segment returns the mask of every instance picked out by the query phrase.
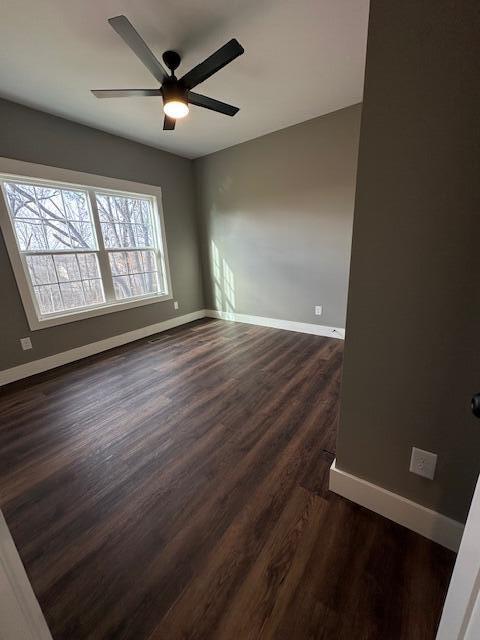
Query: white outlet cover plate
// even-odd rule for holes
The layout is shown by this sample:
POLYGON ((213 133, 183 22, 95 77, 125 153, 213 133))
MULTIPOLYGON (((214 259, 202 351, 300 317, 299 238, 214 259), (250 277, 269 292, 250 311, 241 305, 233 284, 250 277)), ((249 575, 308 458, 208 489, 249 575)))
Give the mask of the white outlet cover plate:
POLYGON ((322 305, 316 305, 315 308, 315 315, 319 316, 322 315, 323 310, 322 305))
POLYGON ((410 464, 410 472, 432 480, 434 478, 437 461, 437 454, 414 447, 413 446, 410 464))
POLYGON ((21 338, 20 341, 21 345, 23 350, 27 350, 32 349, 32 346, 31 339, 28 337, 24 338, 21 338))

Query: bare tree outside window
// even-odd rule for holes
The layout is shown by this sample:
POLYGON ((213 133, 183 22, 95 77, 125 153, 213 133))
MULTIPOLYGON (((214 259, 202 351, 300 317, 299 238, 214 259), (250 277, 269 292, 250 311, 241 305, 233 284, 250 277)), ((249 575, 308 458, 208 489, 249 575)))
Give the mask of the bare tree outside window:
POLYGON ((93 306, 99 306, 141 297, 164 294, 167 288, 162 257, 154 223, 152 198, 97 192, 92 190, 9 180, 2 183, 19 251, 22 255, 40 314, 47 315, 93 306), (96 229, 101 235, 99 246, 96 229))
POLYGON ((42 187, 16 183, 6 183, 5 187, 21 250, 40 250, 73 248, 94 249, 94 240, 86 192, 76 191, 42 187))
POLYGON ((96 199, 104 242, 109 254, 109 263, 111 269, 116 299, 124 299, 154 293, 164 288, 164 281, 160 279, 155 257, 155 244, 151 202, 146 199, 134 198, 119 196, 96 194, 96 199))
POLYGON ((41 313, 46 314, 104 303, 105 298, 96 255, 92 253, 66 253, 74 250, 88 251, 97 248, 93 227, 88 205, 88 198, 86 192, 36 185, 8 182, 5 187, 10 210, 20 250, 26 253, 26 260, 37 302, 41 313))

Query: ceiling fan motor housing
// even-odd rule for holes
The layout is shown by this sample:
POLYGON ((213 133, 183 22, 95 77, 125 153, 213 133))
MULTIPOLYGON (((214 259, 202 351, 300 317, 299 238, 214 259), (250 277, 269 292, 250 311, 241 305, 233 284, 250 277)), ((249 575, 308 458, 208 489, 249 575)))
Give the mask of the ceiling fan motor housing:
POLYGON ((166 79, 163 83, 161 89, 162 94, 164 103, 175 101, 184 102, 182 103, 188 104, 188 90, 180 84, 177 79, 166 79))

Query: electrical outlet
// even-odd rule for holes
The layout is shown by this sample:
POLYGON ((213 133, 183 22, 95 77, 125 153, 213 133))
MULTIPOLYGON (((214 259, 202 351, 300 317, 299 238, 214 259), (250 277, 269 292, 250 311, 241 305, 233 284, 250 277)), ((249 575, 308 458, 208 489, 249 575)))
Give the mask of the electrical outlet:
POLYGON ((316 305, 315 308, 315 315, 320 316, 322 315, 323 309, 322 305, 316 305))
POLYGON ((22 338, 20 339, 20 343, 22 347, 23 350, 27 350, 32 349, 32 346, 31 339, 28 337, 24 338, 22 338))
POLYGON ((174 309, 177 310, 179 309, 179 305, 178 301, 174 301, 174 309))
POLYGON ((414 447, 413 446, 410 464, 410 472, 432 480, 434 478, 437 459, 437 454, 414 447))

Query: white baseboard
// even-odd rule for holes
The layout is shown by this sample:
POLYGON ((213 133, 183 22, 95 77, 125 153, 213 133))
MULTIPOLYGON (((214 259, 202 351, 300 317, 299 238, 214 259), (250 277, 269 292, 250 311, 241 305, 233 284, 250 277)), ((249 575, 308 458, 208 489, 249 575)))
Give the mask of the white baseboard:
POLYGON ((345 333, 344 329, 313 324, 288 321, 249 315, 202 309, 185 315, 172 318, 167 320, 72 349, 0 371, 0 386, 46 371, 136 340, 206 317, 216 318, 305 333, 343 339, 345 333))
POLYGON ((205 317, 205 309, 197 311, 134 330, 66 351, 0 371, 0 386, 46 371, 101 352, 175 327, 205 317))
POLYGON ((329 486, 330 490, 407 528, 454 551, 458 551, 464 528, 463 524, 446 516, 396 494, 337 468, 335 459, 330 468, 329 486))
POLYGON ((334 338, 340 339, 344 339, 345 335, 345 329, 309 323, 298 322, 258 316, 214 310, 206 310, 206 316, 209 317, 274 328, 334 338))
POLYGON ((1 640, 53 640, 16 548, 3 515, 0 510, 0 636, 1 640))

